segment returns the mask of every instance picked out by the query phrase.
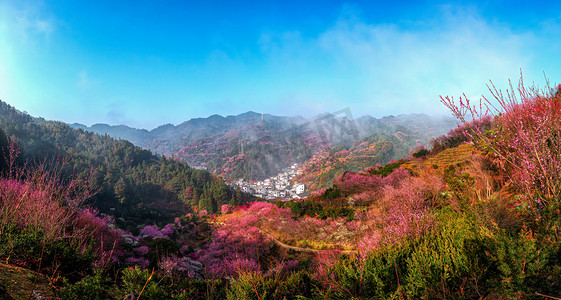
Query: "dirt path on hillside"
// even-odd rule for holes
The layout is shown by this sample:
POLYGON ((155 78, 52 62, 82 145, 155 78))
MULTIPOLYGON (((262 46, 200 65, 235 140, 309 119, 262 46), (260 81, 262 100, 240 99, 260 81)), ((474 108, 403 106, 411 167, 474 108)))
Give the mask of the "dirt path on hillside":
MULTIPOLYGON (((260 232, 271 239, 274 243, 280 247, 285 249, 292 250, 300 252, 317 253, 324 253, 330 251, 337 251, 341 253, 348 254, 356 254, 359 252, 356 250, 351 250, 329 249, 323 249, 305 248, 296 246, 292 246, 284 243, 268 232, 263 230, 258 227, 256 227, 260 232)), ((221 226, 227 224, 220 222, 207 222, 207 223, 221 226)))
POLYGON ((260 232, 272 239, 274 243, 283 248, 297 251, 302 252, 320 253, 330 251, 337 251, 341 253, 350 254, 356 254, 359 252, 355 250, 351 250, 329 249, 322 249, 306 248, 288 245, 279 240, 271 234, 257 227, 256 227, 260 232))

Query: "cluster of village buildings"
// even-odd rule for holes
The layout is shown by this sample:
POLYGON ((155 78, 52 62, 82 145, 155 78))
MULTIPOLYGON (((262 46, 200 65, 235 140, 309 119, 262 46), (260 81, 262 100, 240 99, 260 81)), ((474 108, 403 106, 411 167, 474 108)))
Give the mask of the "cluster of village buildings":
POLYGON ((255 181, 248 182, 243 179, 239 179, 233 182, 232 184, 239 187, 243 192, 249 193, 259 198, 271 200, 278 199, 298 199, 307 196, 304 184, 291 184, 292 179, 299 173, 298 164, 295 163, 275 176, 266 179, 262 181, 255 181))

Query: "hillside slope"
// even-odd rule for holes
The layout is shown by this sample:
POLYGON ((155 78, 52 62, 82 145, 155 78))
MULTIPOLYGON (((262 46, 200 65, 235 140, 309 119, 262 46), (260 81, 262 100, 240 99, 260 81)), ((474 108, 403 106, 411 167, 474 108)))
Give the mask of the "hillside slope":
POLYGON ((23 159, 38 162, 46 162, 52 165, 59 165, 64 161, 63 173, 66 177, 75 176, 86 179, 99 191, 89 203, 105 212, 115 216, 120 221, 135 227, 137 223, 166 222, 178 215, 188 212, 193 208, 205 209, 210 212, 215 212, 221 204, 248 200, 246 196, 230 188, 221 180, 202 170, 195 170, 180 162, 155 155, 124 140, 116 140, 106 135, 102 136, 79 129, 73 129, 64 123, 35 118, 19 111, 5 103, 0 102, 0 129, 10 137, 15 138, 23 150, 23 159))
MULTIPOLYGON (((235 116, 222 117, 218 115, 190 120, 176 126, 170 124, 164 125, 150 131, 135 129, 120 125, 114 126, 99 124, 89 127, 77 123, 70 126, 102 134, 107 134, 113 137, 126 139, 141 147, 169 157, 176 157, 184 160, 191 166, 205 168, 214 173, 229 179, 243 178, 249 180, 259 180, 276 174, 293 163, 303 163, 319 152, 335 146, 351 147, 366 138, 377 136, 376 141, 383 135, 395 136, 401 139, 400 134, 418 143, 427 144, 431 138, 445 133, 457 124, 452 118, 435 117, 419 114, 392 116, 377 119, 370 116, 361 117, 350 121, 345 114, 327 114, 310 119, 299 117, 284 117, 248 112, 235 116)), ((398 153, 389 159, 401 158, 398 153)), ((377 160, 386 164, 387 160, 377 160)))

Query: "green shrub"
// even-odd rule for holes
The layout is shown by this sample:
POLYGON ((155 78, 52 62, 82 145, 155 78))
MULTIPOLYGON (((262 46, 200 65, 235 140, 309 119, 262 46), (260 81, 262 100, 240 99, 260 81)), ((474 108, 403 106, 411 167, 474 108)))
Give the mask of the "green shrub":
POLYGON ((342 195, 340 190, 335 187, 333 188, 332 189, 331 187, 326 189, 324 195, 323 193, 323 198, 325 198, 327 200, 334 200, 340 198, 342 195))
POLYGON ((413 298, 460 298, 473 296, 471 289, 470 280, 477 282, 477 277, 486 272, 488 267, 479 261, 482 249, 473 220, 462 214, 445 209, 438 217, 439 226, 434 229, 431 233, 423 237, 413 248, 407 259, 407 275, 404 280, 407 295, 413 298))
POLYGON ((334 265, 326 268, 318 277, 321 286, 315 291, 325 299, 394 299, 399 298, 401 291, 400 281, 406 272, 405 257, 410 250, 408 244, 404 244, 399 247, 384 249, 375 253, 372 253, 363 258, 359 257, 342 256, 334 265))
POLYGON ((66 281, 66 286, 63 287, 57 295, 63 299, 86 299, 97 300, 114 299, 110 292, 114 287, 110 280, 100 272, 96 272, 93 276, 87 276, 77 282, 73 284, 69 284, 66 281))
POLYGON ((123 296, 129 294, 140 294, 142 291, 142 296, 148 299, 158 300, 159 299, 164 300, 169 299, 173 299, 171 294, 162 288, 164 287, 158 285, 158 278, 149 270, 144 270, 134 267, 134 268, 123 269, 122 283, 122 287, 121 293, 123 296))
POLYGON ((231 281, 227 293, 227 299, 233 300, 248 299, 270 300, 279 299, 304 299, 312 296, 310 292, 312 290, 309 276, 303 272, 296 272, 289 275, 286 278, 273 275, 267 276, 254 272, 242 273, 237 279, 231 281))
POLYGON ((423 148, 416 152, 412 154, 413 157, 418 158, 423 157, 429 154, 431 152, 428 150, 423 148))
POLYGON ((71 243, 65 239, 53 240, 47 240, 44 235, 40 230, 26 229, 14 224, 8 224, 0 234, 0 257, 4 257, 8 258, 8 262, 19 264, 27 268, 37 270, 40 266, 40 271, 51 275, 55 273, 68 277, 71 280, 77 280, 81 274, 88 273, 94 257, 91 247, 82 252, 79 246, 71 243))
POLYGON ((349 208, 335 205, 331 205, 327 206, 324 206, 319 215, 319 217, 323 219, 329 218, 333 218, 344 217, 348 219, 346 220, 352 221, 354 218, 354 209, 349 208))
POLYGON ((405 160, 401 159, 399 161, 387 164, 380 168, 370 170, 370 174, 373 175, 377 175, 381 177, 386 177, 399 167, 406 162, 405 160))
POLYGON ((510 297, 516 295, 530 296, 536 290, 543 291, 555 295, 555 288, 545 288, 546 283, 556 286, 561 270, 558 261, 552 262, 559 253, 559 247, 549 243, 541 243, 528 231, 513 233, 497 228, 493 230, 478 226, 473 215, 466 213, 461 214, 445 207, 438 216, 438 225, 428 234, 419 239, 388 248, 372 252, 365 256, 343 257, 338 260, 319 277, 321 285, 317 292, 327 298, 332 299, 358 298, 393 299, 399 298, 418 299, 469 299, 489 296, 502 297, 510 297))
POLYGON ((161 276, 156 272, 153 273, 149 270, 143 270, 136 267, 122 270, 122 287, 120 290, 120 297, 133 293, 140 294, 142 290, 142 298, 153 300, 164 299, 175 299, 179 300, 188 299, 226 299, 227 280, 211 279, 203 280, 190 278, 186 278, 176 283, 172 278, 165 276, 161 276))
MULTIPOLYGON (((475 182, 475 178, 466 172, 459 174, 455 166, 451 165, 445 170, 444 175, 444 179, 450 189, 458 199, 460 207, 465 210, 471 208, 471 204, 476 198, 476 194, 474 188, 475 182)), ((462 165, 460 164, 458 167, 462 165)))

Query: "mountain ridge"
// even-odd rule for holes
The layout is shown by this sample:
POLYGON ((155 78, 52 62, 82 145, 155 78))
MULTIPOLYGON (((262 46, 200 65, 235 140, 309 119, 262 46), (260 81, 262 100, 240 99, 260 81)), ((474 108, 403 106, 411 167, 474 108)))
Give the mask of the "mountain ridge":
MULTIPOLYGON (((301 116, 278 116, 250 111, 236 115, 223 116, 215 114, 205 118, 196 118, 185 121, 177 125, 165 124, 150 131, 138 129, 122 125, 95 124, 89 127, 81 124, 71 124, 72 127, 107 135, 115 138, 128 140, 135 145, 165 156, 177 158, 186 161, 190 166, 205 168, 228 179, 243 178, 250 180, 260 180, 276 174, 293 163, 304 163, 320 150, 336 146, 352 147, 366 139, 371 143, 397 135, 393 142, 398 150, 402 148, 407 151, 394 151, 390 159, 398 159, 397 155, 402 155, 417 144, 428 144, 431 138, 444 134, 456 125, 456 121, 450 117, 440 117, 414 113, 378 118, 368 115, 353 119, 349 111, 321 114, 313 118, 305 118, 301 116), (399 137, 407 134, 407 142, 399 137)), ((383 164, 387 159, 375 160, 383 164)))

